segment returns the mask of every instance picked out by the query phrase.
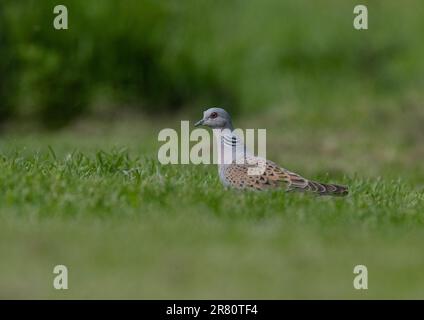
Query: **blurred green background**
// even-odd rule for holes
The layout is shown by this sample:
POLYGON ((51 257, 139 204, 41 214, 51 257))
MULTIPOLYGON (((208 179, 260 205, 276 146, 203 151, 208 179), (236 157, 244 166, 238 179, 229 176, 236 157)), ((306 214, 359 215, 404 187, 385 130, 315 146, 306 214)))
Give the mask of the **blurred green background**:
POLYGON ((353 29, 353 9, 358 1, 214 0, 168 1, 150 0, 33 0, 0 0, 0 298, 370 298, 423 298, 424 154, 424 3, 420 0, 390 0, 360 1, 368 6, 369 30, 360 31, 353 29), (157 161, 158 131, 167 127, 179 129, 180 120, 198 120, 207 106, 220 106, 232 112, 236 128, 267 128, 267 156, 284 167, 313 179, 350 185, 351 195, 343 199, 313 198, 279 192, 250 194, 225 191, 219 183, 215 166, 161 166, 157 161), (55 264, 66 264, 70 270, 70 289, 61 293, 52 289, 52 271, 55 264), (369 266, 370 284, 367 292, 352 289, 353 268, 357 263, 369 266), (60 31, 53 29, 53 7, 59 3, 68 6, 69 30, 60 31))
POLYGON ((295 109, 302 108, 302 112, 328 109, 332 111, 355 114, 352 105, 370 97, 400 100, 396 108, 407 108, 422 91, 424 68, 424 46, 422 38, 424 8, 420 1, 364 1, 369 10, 369 31, 356 31, 352 25, 356 1, 282 1, 278 0, 258 1, 211 1, 199 0, 187 1, 125 0, 91 1, 67 0, 59 3, 66 5, 69 11, 69 30, 59 32, 53 28, 53 9, 57 1, 3 0, 0 4, 0 82, 1 120, 34 120, 49 128, 60 128, 85 115, 119 112, 123 107, 136 111, 159 114, 172 114, 181 109, 195 109, 207 105, 220 105, 238 113, 261 112, 274 108, 295 109))

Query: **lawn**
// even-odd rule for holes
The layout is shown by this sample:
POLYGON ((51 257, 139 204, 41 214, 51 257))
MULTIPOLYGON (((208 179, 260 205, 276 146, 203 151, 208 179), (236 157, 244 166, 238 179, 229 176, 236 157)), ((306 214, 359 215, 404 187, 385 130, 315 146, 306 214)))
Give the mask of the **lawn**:
POLYGON ((334 108, 319 111, 296 109, 291 113, 284 112, 284 106, 254 117, 244 116, 235 121, 235 126, 268 128, 268 157, 293 171, 324 182, 338 182, 351 186, 350 196, 343 198, 319 197, 281 192, 239 192, 223 189, 218 180, 214 165, 160 165, 157 161, 157 133, 164 126, 179 128, 179 120, 188 118, 180 115, 156 121, 137 117, 119 119, 107 124, 88 120, 56 133, 42 132, 30 134, 17 130, 4 134, 0 141, 0 298, 139 298, 143 299, 172 298, 424 298, 424 231, 424 195, 422 159, 422 129, 417 118, 421 111, 399 113, 376 103, 371 111, 385 117, 363 116, 367 106, 351 104, 350 114, 337 112, 334 108), (53 267, 60 264, 67 265, 69 272, 69 289, 60 291, 53 288, 53 267), (369 290, 355 290, 353 268, 360 264, 368 266, 369 290))

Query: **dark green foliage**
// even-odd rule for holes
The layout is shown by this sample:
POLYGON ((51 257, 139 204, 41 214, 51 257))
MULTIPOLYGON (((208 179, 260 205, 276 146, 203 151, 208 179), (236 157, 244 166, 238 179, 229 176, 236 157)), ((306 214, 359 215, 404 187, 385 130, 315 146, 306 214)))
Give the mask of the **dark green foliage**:
POLYGON ((96 1, 68 0, 60 2, 69 9, 69 30, 59 31, 53 29, 53 9, 57 2, 49 0, 35 0, 13 1, 7 0, 0 3, 0 91, 1 117, 8 115, 38 119, 51 128, 63 126, 90 109, 96 102, 108 104, 118 109, 125 105, 151 113, 171 113, 183 107, 198 107, 206 105, 222 105, 232 110, 263 110, 283 103, 300 101, 305 105, 323 108, 317 101, 342 98, 359 99, 365 95, 378 95, 395 96, 418 90, 423 83, 424 66, 422 58, 424 50, 420 32, 424 27, 422 16, 424 7, 421 1, 407 1, 408 5, 394 1, 373 1, 368 4, 370 18, 369 31, 356 31, 352 26, 354 1, 323 1, 319 5, 308 1, 196 1, 112 0, 96 1))

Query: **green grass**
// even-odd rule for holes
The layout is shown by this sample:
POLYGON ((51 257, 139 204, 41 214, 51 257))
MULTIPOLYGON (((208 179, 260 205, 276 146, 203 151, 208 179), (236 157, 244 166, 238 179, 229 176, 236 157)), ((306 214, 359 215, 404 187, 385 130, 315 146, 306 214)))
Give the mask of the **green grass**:
MULTIPOLYGON (((300 137, 294 125, 288 130, 271 126, 268 139, 270 157, 287 167, 311 178, 347 184, 351 186, 351 194, 345 198, 318 197, 280 192, 248 193, 224 190, 218 180, 215 166, 162 166, 156 162, 157 143, 155 127, 140 120, 113 126, 83 126, 55 134, 38 134, 30 136, 19 133, 3 136, 1 142, 0 167, 0 298, 321 298, 424 298, 424 258, 422 252, 424 217, 423 173, 415 159, 415 142, 405 147, 401 143, 403 130, 393 121, 392 134, 399 139, 390 139, 391 133, 379 134, 375 126, 362 132, 361 144, 346 143, 344 133, 349 135, 349 127, 334 136, 324 132, 316 138, 305 129, 300 137), (69 269, 69 291, 53 290, 53 266, 64 263, 69 269), (353 290, 353 267, 359 264, 367 265, 369 274, 369 291, 353 290), (331 136, 330 148, 325 141, 331 136)), ((260 125, 267 121, 266 116, 255 120, 260 125)), ((243 119, 241 123, 248 125, 251 120, 243 119)), ((329 123, 323 123, 316 128, 322 129, 329 123)))

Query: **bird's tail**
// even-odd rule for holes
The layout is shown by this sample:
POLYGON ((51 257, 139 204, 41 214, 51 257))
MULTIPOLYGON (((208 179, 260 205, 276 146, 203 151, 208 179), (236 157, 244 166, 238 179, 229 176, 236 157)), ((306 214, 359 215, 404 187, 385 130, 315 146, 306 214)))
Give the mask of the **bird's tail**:
POLYGON ((308 181, 307 189, 310 191, 320 195, 342 196, 344 196, 348 195, 348 188, 349 187, 340 185, 334 184, 329 184, 321 183, 313 181, 308 181))

